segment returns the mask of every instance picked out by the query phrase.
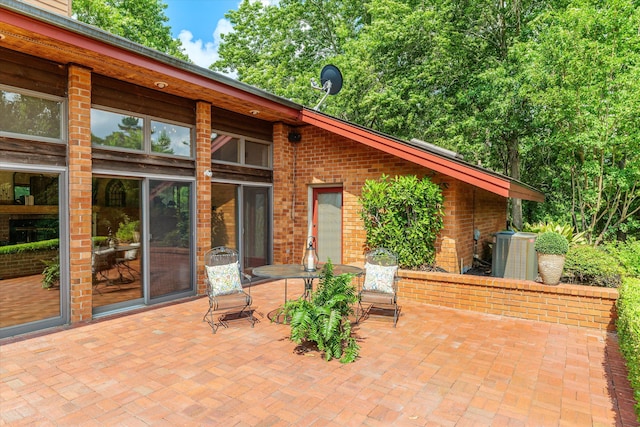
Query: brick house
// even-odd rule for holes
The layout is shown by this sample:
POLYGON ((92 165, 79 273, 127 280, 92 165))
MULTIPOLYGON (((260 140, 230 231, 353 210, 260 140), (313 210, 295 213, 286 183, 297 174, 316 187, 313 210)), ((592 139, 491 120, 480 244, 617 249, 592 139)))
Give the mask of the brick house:
MULTIPOLYGON (((456 158, 427 145, 396 139, 321 113, 70 19, 70 3, 60 0, 23 2, 7 0, 0 7, 0 226, 0 244, 6 247, 55 240, 61 268, 61 284, 45 294, 38 317, 25 319, 14 316, 9 304, 0 304, 0 338, 61 324, 84 322, 106 313, 159 303, 204 293, 202 254, 211 247, 223 244, 238 248, 245 270, 268 263, 299 263, 308 234, 317 235, 320 258, 347 263, 362 262, 364 234, 358 214, 360 190, 366 179, 378 179, 382 174, 427 176, 442 186, 445 199, 444 227, 437 242, 437 264, 453 274, 472 266, 474 253, 480 255, 494 232, 505 228, 508 197, 539 201, 545 196, 528 186, 456 158), (125 281, 120 267, 126 263, 136 275, 125 281), (124 252, 135 252, 135 258, 126 261, 124 252), (108 269, 100 267, 104 255, 108 269)), ((44 266, 32 258, 26 261, 18 253, 0 254, 0 280, 29 302, 42 293, 39 273, 44 266)))

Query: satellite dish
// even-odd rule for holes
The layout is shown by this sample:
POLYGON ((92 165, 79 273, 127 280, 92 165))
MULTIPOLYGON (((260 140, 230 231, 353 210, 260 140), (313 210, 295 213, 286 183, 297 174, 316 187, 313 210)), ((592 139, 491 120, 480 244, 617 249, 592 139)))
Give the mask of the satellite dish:
POLYGON ((328 85, 328 92, 330 95, 334 95, 338 93, 342 88, 343 78, 341 73, 339 69, 333 65, 326 65, 321 72, 321 83, 323 86, 328 85))
POLYGON ((311 86, 315 89, 323 91, 325 93, 321 100, 313 109, 317 110, 328 95, 334 95, 341 91, 343 82, 343 78, 339 69, 333 65, 327 65, 323 67, 320 75, 321 85, 320 87, 314 79, 311 80, 311 86))

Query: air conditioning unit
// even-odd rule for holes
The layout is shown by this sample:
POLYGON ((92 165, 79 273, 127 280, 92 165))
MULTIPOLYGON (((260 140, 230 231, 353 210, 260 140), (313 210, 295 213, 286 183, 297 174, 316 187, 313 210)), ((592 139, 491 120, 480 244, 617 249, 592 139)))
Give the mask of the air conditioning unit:
POLYGON ((502 232, 497 232, 494 238, 492 256, 492 267, 491 274, 495 277, 504 277, 505 268, 511 239, 515 233, 512 231, 500 231, 502 232))
POLYGON ((538 274, 537 267, 537 255, 535 251, 535 242, 537 235, 536 233, 517 232, 511 237, 503 278, 510 278, 526 280, 536 280, 538 274))

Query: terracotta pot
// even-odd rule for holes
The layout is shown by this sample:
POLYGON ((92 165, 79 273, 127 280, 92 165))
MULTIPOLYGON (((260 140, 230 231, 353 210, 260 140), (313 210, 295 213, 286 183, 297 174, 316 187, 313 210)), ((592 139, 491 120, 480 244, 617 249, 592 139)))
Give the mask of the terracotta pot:
POLYGON ((551 285, 557 285, 559 282, 562 275, 565 259, 565 255, 546 254, 538 253, 538 271, 544 284, 551 285))

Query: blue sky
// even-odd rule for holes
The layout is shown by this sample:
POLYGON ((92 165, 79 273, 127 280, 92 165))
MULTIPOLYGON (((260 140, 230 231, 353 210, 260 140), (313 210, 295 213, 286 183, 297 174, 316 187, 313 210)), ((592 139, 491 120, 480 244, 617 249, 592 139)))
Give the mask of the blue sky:
MULTIPOLYGON (((162 0, 168 6, 165 10, 165 15, 170 19, 168 24, 171 28, 173 36, 180 39, 185 50, 190 59, 197 65, 207 68, 218 58, 218 49, 221 33, 230 32, 232 28, 229 22, 224 18, 224 14, 230 10, 237 10, 241 0, 162 0)), ((275 4, 279 0, 253 0, 260 1, 264 4, 275 4)))

